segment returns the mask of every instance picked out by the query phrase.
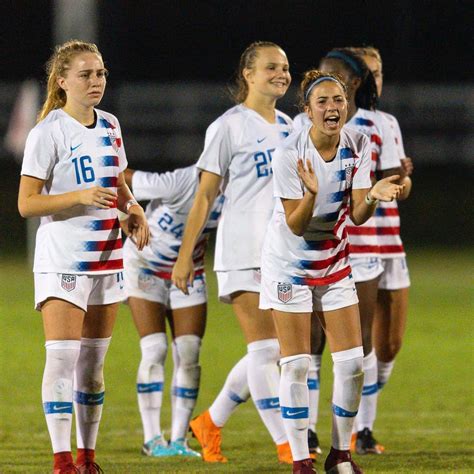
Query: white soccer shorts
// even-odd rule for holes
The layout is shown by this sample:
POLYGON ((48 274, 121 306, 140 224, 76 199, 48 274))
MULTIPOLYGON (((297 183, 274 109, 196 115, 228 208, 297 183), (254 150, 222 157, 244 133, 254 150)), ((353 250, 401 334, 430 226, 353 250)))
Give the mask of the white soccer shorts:
POLYGON ((251 269, 228 271, 218 271, 216 272, 218 284, 218 294, 220 301, 228 304, 232 303, 231 295, 239 291, 260 293, 261 277, 260 268, 253 268, 251 269))
POLYGON ((384 270, 381 257, 354 257, 350 256, 350 263, 352 270, 352 274, 356 283, 366 282, 374 279, 380 276, 384 270))
POLYGON ((410 282, 409 273, 405 256, 397 258, 392 258, 382 259, 384 270, 378 286, 379 289, 388 290, 396 290, 410 287, 410 282))
POLYGON ((124 279, 123 272, 111 274, 91 275, 75 274, 53 273, 34 273, 35 291, 35 309, 41 311, 42 304, 49 298, 58 298, 69 302, 77 306, 86 311, 89 305, 101 305, 110 304, 123 301, 125 297, 124 288, 124 279))
POLYGON ((297 313, 310 313, 314 310, 321 311, 329 311, 351 306, 358 303, 358 298, 354 280, 355 279, 350 275, 337 282, 328 285, 318 286, 295 285, 295 284, 274 281, 270 279, 262 278, 259 309, 274 309, 279 311, 297 313))

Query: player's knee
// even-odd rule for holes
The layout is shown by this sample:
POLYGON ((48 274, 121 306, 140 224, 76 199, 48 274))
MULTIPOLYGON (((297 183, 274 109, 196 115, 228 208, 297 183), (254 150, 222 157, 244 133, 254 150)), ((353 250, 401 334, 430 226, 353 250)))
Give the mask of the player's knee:
POLYGON ((202 341, 200 337, 196 335, 184 335, 175 338, 174 342, 176 346, 176 349, 178 354, 179 366, 184 368, 187 367, 194 367, 199 365, 199 355, 202 341))
POLYGON ((394 359, 401 349, 402 345, 402 339, 400 338, 396 338, 391 340, 388 348, 387 354, 387 358, 391 361, 394 359))
POLYGON ((274 338, 275 339, 266 339, 253 342, 248 344, 247 347, 249 359, 251 365, 253 361, 260 364, 276 364, 280 358, 280 348, 279 344, 278 339, 274 338))
POLYGON ((150 364, 163 365, 165 361, 168 349, 167 339, 165 333, 154 333, 144 337, 140 340, 140 344, 142 355, 142 362, 146 362, 150 364))
POLYGON ((310 354, 300 354, 293 356, 281 358, 280 363, 282 372, 282 376, 286 380, 291 383, 293 382, 306 384, 311 358, 310 354))

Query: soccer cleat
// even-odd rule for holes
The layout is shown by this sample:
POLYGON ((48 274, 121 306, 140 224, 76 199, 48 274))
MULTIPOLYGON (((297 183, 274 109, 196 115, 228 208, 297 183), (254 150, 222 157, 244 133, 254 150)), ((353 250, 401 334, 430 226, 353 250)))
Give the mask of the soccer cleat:
POLYGON ((161 435, 157 435, 151 440, 146 443, 142 446, 142 454, 153 457, 177 456, 178 455, 177 451, 171 448, 166 442, 161 435))
POLYGON ((96 463, 92 461, 86 461, 85 463, 77 466, 77 472, 81 474, 103 474, 104 472, 100 466, 96 463))
POLYGON ((304 459, 306 460, 294 461, 293 464, 293 474, 317 474, 317 472, 313 466, 313 462, 312 459, 304 459))
POLYGON ((325 472, 328 474, 363 474, 362 470, 352 459, 351 454, 349 450, 338 450, 332 447, 324 465, 325 472))
POLYGON ((351 453, 355 453, 356 451, 356 445, 357 437, 357 433, 353 433, 351 434, 350 449, 351 453))
POLYGON ((202 457, 204 461, 215 463, 225 463, 228 461, 226 457, 221 454, 221 428, 214 424, 211 418, 208 410, 193 419, 190 423, 190 430, 202 448, 202 457))
POLYGON ((194 450, 190 448, 187 444, 186 440, 184 438, 180 438, 175 441, 170 442, 169 447, 173 449, 177 452, 179 456, 192 457, 201 457, 201 454, 194 450))
POLYGON ((281 463, 289 464, 293 464, 293 459, 289 442, 288 442, 278 445, 277 446, 278 461, 281 463))
POLYGON ((373 436, 372 432, 369 428, 365 428, 361 431, 357 432, 355 446, 355 452, 360 455, 371 454, 382 454, 385 450, 384 446, 380 445, 373 436))
POLYGON ((315 460, 316 456, 322 454, 322 451, 319 444, 319 440, 316 432, 311 430, 312 429, 308 429, 308 445, 310 454, 314 454, 314 458, 315 460))

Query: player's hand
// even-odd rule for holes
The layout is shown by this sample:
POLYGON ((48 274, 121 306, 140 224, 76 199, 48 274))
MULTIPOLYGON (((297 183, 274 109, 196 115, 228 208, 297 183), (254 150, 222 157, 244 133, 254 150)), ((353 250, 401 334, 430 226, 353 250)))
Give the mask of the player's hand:
POLYGON ((150 232, 147 220, 144 212, 141 206, 137 204, 130 206, 128 213, 128 218, 126 221, 127 229, 126 233, 129 237, 135 244, 138 250, 142 250, 149 243, 150 237, 150 232))
POLYGON ((401 158, 402 169, 406 176, 410 176, 413 173, 414 167, 412 159, 410 157, 406 157, 402 159, 401 158))
POLYGON ((192 257, 188 259, 179 256, 173 268, 171 279, 172 279, 173 284, 185 294, 187 295, 189 294, 188 285, 192 287, 194 279, 194 266, 193 262, 192 257))
POLYGON ((370 191, 370 194, 373 199, 377 199, 381 201, 390 202, 399 197, 405 187, 404 183, 401 185, 394 183, 400 179, 400 175, 393 175, 386 178, 377 181, 370 191))
POLYGON ((306 168, 304 165, 303 159, 299 158, 297 164, 297 172, 305 187, 312 194, 316 195, 318 191, 318 181, 311 163, 309 159, 306 160, 306 168))
POLYGON ((98 186, 95 186, 84 190, 77 191, 78 199, 78 203, 84 205, 89 206, 93 206, 102 209, 108 209, 116 206, 117 196, 116 192, 112 191, 111 189, 98 186))

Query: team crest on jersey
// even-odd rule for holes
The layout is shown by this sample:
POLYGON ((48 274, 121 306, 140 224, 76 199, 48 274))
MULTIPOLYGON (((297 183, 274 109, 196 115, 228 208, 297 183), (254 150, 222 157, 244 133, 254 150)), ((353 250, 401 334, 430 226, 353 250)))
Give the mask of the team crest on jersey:
POLYGON ((62 274, 61 279, 61 287, 65 290, 69 292, 75 289, 76 285, 76 275, 66 274, 62 274))
POLYGON ((292 284, 286 283, 278 283, 277 287, 278 293, 278 299, 284 303, 287 303, 292 297, 292 284))
POLYGON ((117 138, 117 134, 115 130, 109 127, 106 129, 112 146, 116 152, 118 152, 119 146, 119 141, 117 138))
POLYGON ((354 165, 349 165, 345 167, 345 179, 347 186, 348 187, 350 187, 352 185, 353 173, 354 169, 354 165))

